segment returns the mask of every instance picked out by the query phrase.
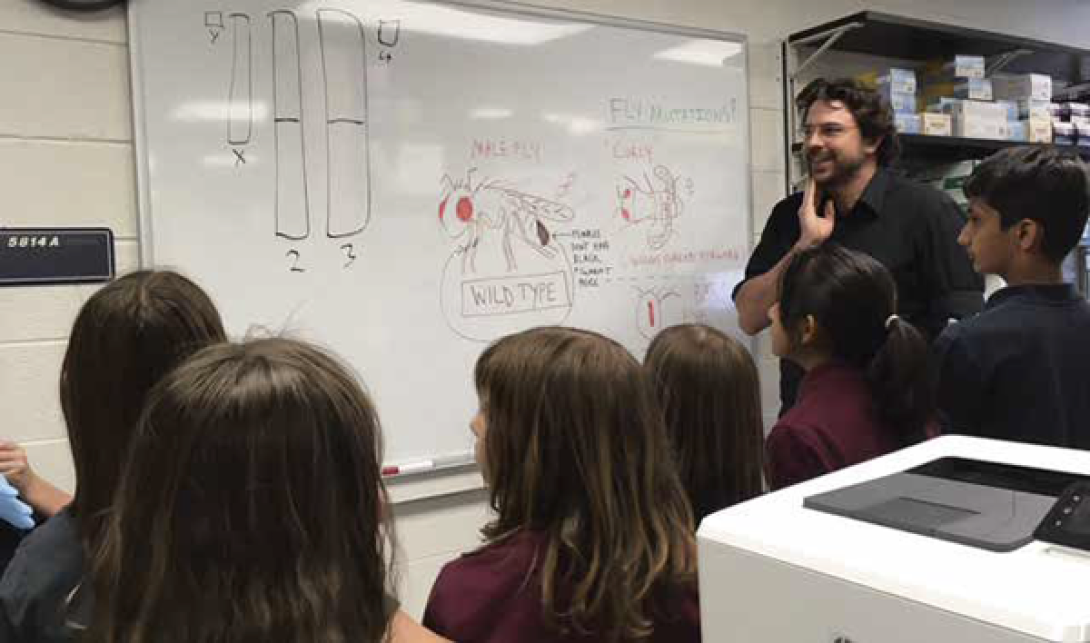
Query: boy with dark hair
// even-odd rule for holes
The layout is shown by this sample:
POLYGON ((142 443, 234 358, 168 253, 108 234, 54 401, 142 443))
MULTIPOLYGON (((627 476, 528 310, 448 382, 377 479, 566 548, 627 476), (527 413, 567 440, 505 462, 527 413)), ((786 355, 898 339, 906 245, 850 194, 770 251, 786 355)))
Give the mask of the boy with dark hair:
POLYGON ((947 328, 935 343, 939 383, 938 398, 949 431, 985 437, 1078 448, 1090 448, 1090 305, 1062 277, 1061 264, 1080 239, 1087 222, 1090 199, 1087 167, 1076 155, 1053 148, 1027 147, 1009 148, 991 156, 976 169, 963 189, 970 200, 969 219, 958 238, 979 273, 998 275, 1008 286, 992 295, 980 315, 947 328))

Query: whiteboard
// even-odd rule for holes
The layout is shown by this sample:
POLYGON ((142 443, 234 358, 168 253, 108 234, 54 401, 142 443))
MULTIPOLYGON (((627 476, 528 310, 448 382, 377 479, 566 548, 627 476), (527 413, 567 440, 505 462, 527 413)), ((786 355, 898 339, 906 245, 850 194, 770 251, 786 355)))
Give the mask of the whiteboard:
POLYGON ((559 324, 594 329, 618 340, 640 358, 654 332, 683 320, 708 323, 740 335, 730 293, 741 277, 750 246, 749 139, 745 40, 738 36, 504 6, 402 1, 144 0, 129 4, 143 264, 178 268, 206 288, 220 307, 231 335, 241 337, 258 327, 317 342, 335 351, 357 371, 375 399, 385 428, 387 464, 428 459, 454 461, 473 447, 468 422, 477 408, 471 369, 488 341, 533 326, 559 324))

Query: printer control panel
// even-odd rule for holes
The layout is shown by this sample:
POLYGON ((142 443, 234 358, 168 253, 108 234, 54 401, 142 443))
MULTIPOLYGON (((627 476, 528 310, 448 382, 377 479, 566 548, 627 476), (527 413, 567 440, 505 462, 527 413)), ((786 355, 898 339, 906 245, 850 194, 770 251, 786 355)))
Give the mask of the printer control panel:
POLYGON ((1090 483, 1080 482, 1069 486, 1061 495, 1040 524, 1034 534, 1035 539, 1090 551, 1090 483))

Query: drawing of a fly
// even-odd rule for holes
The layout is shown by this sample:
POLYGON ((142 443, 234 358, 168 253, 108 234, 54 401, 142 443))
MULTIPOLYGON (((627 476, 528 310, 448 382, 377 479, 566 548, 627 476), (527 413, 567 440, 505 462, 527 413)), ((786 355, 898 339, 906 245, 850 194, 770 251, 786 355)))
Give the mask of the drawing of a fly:
POLYGON ((473 185, 471 168, 467 173, 464 181, 455 180, 446 174, 441 181, 444 186, 439 207, 440 222, 449 235, 456 239, 466 238, 461 246, 463 271, 475 272, 477 249, 485 235, 493 231, 500 235, 507 271, 512 272, 518 268, 513 241, 516 237, 544 257, 551 259, 557 256, 559 250, 549 226, 554 222, 566 222, 573 219, 575 213, 569 206, 519 191, 494 180, 484 180, 473 185))
POLYGON ((674 220, 680 216, 684 209, 684 202, 679 195, 678 184, 681 178, 664 166, 659 165, 654 168, 653 175, 658 184, 657 188, 645 172, 642 184, 631 177, 624 176, 625 186, 617 188, 618 212, 624 221, 631 224, 637 224, 650 220, 651 226, 647 234, 648 246, 654 250, 662 249, 674 233, 674 220))

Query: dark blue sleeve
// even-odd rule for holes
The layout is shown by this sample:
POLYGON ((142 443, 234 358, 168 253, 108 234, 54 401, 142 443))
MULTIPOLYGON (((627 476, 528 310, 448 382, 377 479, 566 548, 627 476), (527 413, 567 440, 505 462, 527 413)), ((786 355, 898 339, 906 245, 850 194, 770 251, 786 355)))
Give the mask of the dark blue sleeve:
POLYGON ((986 403, 985 394, 987 375, 963 335, 961 325, 953 325, 946 329, 933 344, 937 400, 944 432, 979 435, 986 403))
POLYGON ((19 639, 16 635, 15 630, 9 619, 6 610, 0 608, 0 643, 18 643, 19 639))

